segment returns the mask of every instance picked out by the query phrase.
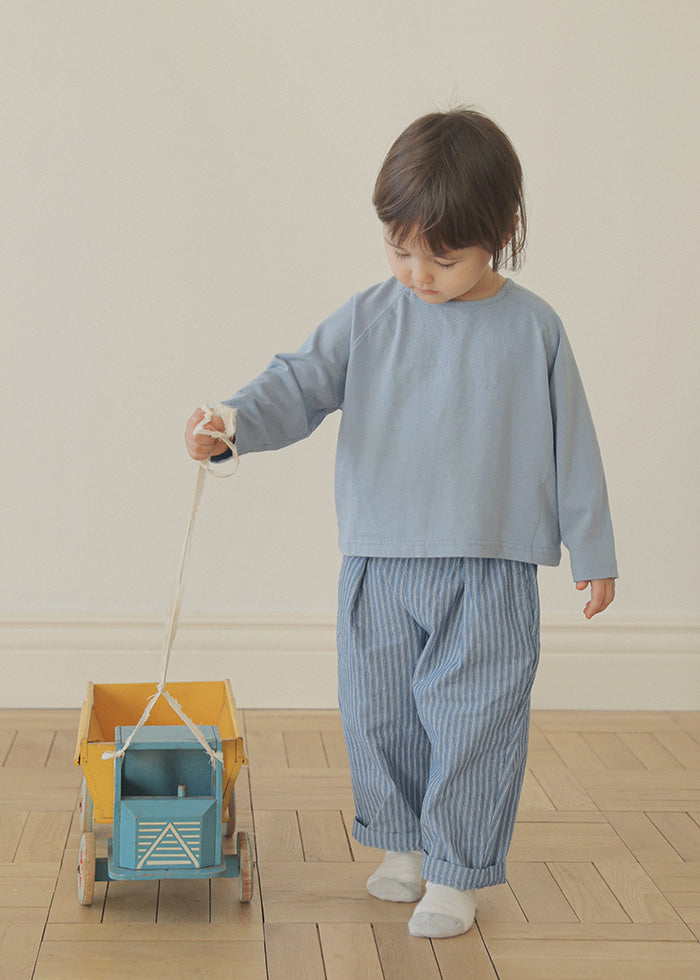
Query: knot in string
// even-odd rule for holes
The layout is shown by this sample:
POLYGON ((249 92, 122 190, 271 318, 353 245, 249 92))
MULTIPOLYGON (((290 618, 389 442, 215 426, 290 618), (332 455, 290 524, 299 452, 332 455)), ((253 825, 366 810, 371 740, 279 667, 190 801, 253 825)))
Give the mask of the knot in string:
POLYGON ((232 407, 219 403, 214 410, 204 403, 201 407, 204 416, 193 431, 195 435, 205 433, 223 442, 232 453, 233 468, 222 468, 221 464, 213 464, 210 459, 202 460, 199 465, 217 477, 227 477, 234 474, 238 466, 239 458, 235 443, 236 419, 236 412, 232 407), (224 424, 224 431, 213 428, 209 428, 209 424, 215 416, 220 417, 224 424))

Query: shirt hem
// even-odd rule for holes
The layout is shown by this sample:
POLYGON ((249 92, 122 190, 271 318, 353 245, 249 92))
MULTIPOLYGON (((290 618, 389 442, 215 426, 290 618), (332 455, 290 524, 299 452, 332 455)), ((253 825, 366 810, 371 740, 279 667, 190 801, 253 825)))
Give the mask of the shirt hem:
POLYGON ((340 549, 343 555, 350 557, 425 558, 444 557, 470 557, 503 559, 556 567, 561 563, 561 549, 535 549, 525 546, 514 546, 491 542, 472 542, 438 541, 413 542, 401 541, 378 541, 374 539, 353 538, 346 540, 340 539, 340 549))

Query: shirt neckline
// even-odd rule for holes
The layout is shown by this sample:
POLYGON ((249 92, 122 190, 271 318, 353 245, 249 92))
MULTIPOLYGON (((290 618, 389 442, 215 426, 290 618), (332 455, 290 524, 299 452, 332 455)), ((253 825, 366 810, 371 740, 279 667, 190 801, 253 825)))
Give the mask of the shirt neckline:
POLYGON ((401 286, 402 290, 410 296, 411 300, 423 307, 433 307, 439 309, 450 309, 465 308, 468 310, 482 308, 488 305, 496 303, 506 296, 511 290, 514 284, 512 279, 506 278, 504 283, 496 293, 489 297, 477 300, 449 300, 444 303, 438 304, 434 304, 426 303, 422 300, 409 288, 405 286, 401 286))

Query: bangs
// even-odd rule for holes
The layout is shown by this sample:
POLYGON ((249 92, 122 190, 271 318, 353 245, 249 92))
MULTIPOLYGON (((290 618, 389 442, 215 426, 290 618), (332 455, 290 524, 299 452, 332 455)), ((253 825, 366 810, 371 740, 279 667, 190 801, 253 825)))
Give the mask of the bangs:
POLYGON ((478 235, 473 234, 465 236, 464 227, 448 219, 445 212, 438 218, 431 214, 418 214, 411 210, 409 213, 390 220, 384 220, 380 218, 388 229, 394 243, 399 246, 416 239, 430 253, 438 257, 469 247, 483 244, 478 235))
POLYGON ((383 188, 375 188, 374 204, 380 221, 387 226, 395 242, 400 245, 413 238, 420 240, 435 255, 476 243, 472 233, 465 237, 461 216, 457 218, 447 183, 435 172, 427 180, 415 172, 406 179, 404 173, 384 173, 383 188))
POLYGON ((401 246, 415 238, 432 254, 439 257, 451 252, 478 245, 492 252, 491 229, 481 220, 479 214, 467 213, 464 200, 451 202, 435 180, 428 188, 423 188, 414 196, 410 196, 397 207, 383 208, 381 214, 377 208, 378 217, 388 229, 394 242, 401 246))

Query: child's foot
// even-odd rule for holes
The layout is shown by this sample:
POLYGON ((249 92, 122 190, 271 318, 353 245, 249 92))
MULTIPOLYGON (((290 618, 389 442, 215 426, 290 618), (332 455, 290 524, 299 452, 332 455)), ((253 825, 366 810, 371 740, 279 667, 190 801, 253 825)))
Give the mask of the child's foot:
POLYGON ((469 930, 473 923, 477 905, 475 892, 462 890, 427 882, 425 895, 416 908, 408 925, 409 931, 414 937, 443 938, 459 935, 469 930))
POLYGON ((421 867, 421 852, 395 852, 387 851, 383 862, 367 881, 367 891, 376 898, 386 901, 399 902, 415 902, 419 900, 423 891, 420 873, 421 867))

